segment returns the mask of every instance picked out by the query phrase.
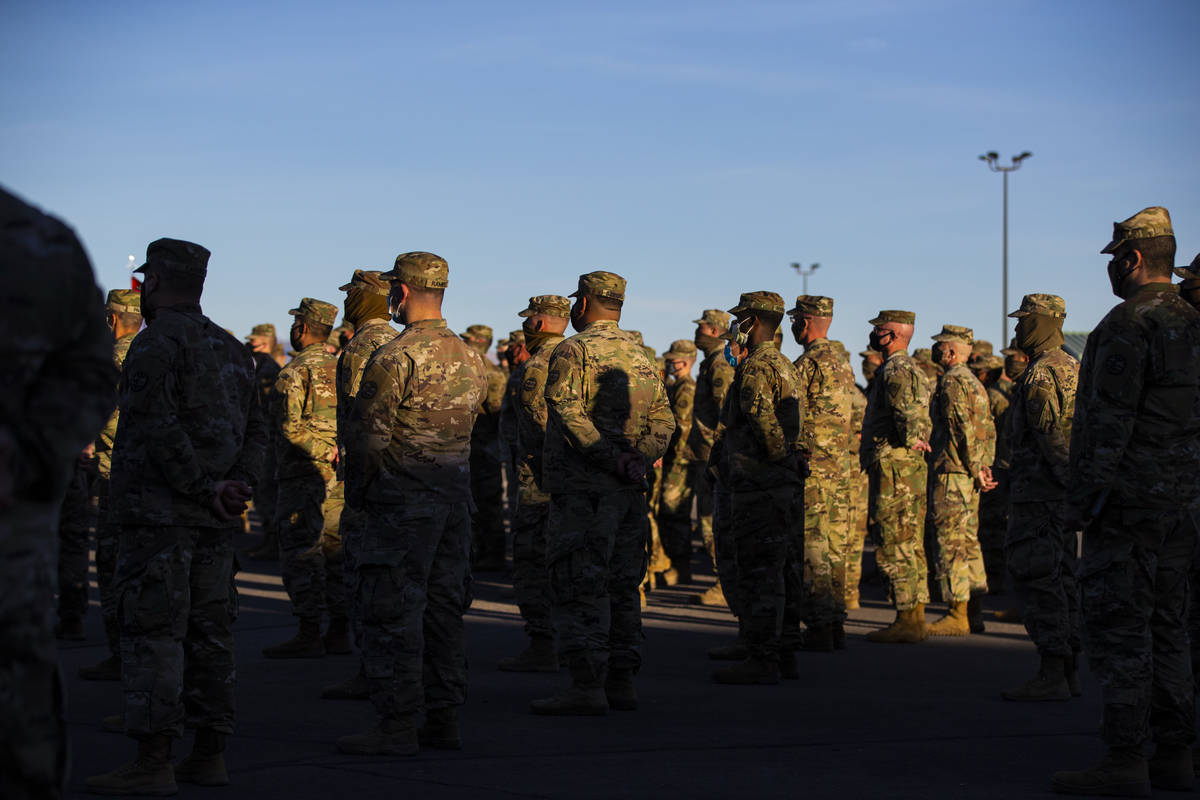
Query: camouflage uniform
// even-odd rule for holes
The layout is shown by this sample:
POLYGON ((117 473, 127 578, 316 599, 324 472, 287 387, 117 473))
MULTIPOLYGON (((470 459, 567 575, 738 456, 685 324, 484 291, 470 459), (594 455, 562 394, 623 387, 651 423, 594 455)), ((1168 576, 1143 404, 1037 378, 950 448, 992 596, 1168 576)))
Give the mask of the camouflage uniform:
MULTIPOLYGON (((795 380, 802 398, 801 442, 808 455, 810 474, 804 483, 804 512, 803 525, 805 601, 804 620, 809 628, 827 628, 844 619, 846 575, 845 566, 847 524, 849 519, 848 498, 846 494, 845 458, 851 436, 852 394, 855 390, 852 371, 842 352, 825 337, 805 345, 805 353, 795 361, 795 380)), ((788 313, 793 316, 804 314, 832 318, 834 304, 832 298, 804 295, 797 298, 796 306, 788 313)))
POLYGON ((92 487, 95 473, 95 458, 82 461, 80 456, 72 466, 72 476, 60 509, 58 524, 58 555, 57 576, 59 593, 57 612, 59 634, 80 626, 86 614, 88 602, 88 586, 87 581, 92 487))
MULTIPOLYGON (((345 590, 342 572, 342 551, 338 525, 343 498, 333 463, 337 454, 337 358, 327 352, 322 342, 305 346, 280 372, 275 385, 276 403, 278 506, 278 529, 282 577, 293 606, 293 614, 301 619, 319 620, 327 609, 331 618, 346 616, 345 590)), ((303 298, 300 307, 289 312, 307 322, 332 326, 338 307, 312 298, 303 298)))
MULTIPOLYGON (((691 516, 693 493, 691 480, 690 453, 687 446, 692 423, 696 383, 688 374, 674 380, 667 388, 667 394, 676 425, 667 451, 663 458, 657 514, 658 528, 664 551, 673 566, 689 578, 692 546, 691 516)), ((692 341, 677 340, 663 358, 682 360, 695 359, 697 351, 692 341)))
MULTIPOLYGON (((752 660, 778 664, 780 650, 791 651, 799 647, 801 605, 803 598, 803 484, 800 465, 804 395, 798 387, 793 366, 771 341, 753 345, 749 354, 738 363, 723 424, 721 456, 726 460, 731 494, 731 513, 739 593, 737 601, 743 634, 752 660)), ((773 292, 744 293, 731 314, 758 311, 784 313, 783 298, 773 292)))
MULTIPOLYGON (((370 358, 380 347, 396 338, 398 332, 383 318, 356 319, 356 332, 339 354, 336 370, 337 416, 337 427, 339 454, 338 474, 344 478, 344 466, 348 460, 347 447, 350 413, 359 390, 366 365, 370 358)), ((361 610, 355 606, 354 579, 357 553, 366 519, 362 511, 345 503, 340 516, 340 531, 343 544, 343 565, 347 604, 354 627, 355 638, 361 646, 361 610)), ((339 290, 349 292, 384 295, 384 308, 390 284, 381 278, 378 270, 355 270, 351 283, 343 285, 339 290)))
MULTIPOLYGON (((465 700, 466 674, 463 615, 470 604, 470 442, 472 429, 488 388, 482 359, 438 318, 410 322, 399 336, 381 346, 368 361, 347 425, 345 472, 348 504, 366 515, 357 555, 356 604, 362 611, 364 660, 373 705, 383 720, 404 720, 421 711, 459 707, 465 700)), ((443 288, 449 283, 447 262, 432 254, 416 252, 398 255, 394 268, 380 277, 418 287, 443 288)))
MULTIPOLYGON (((704 545, 715 562, 713 490, 705 473, 706 467, 713 444, 716 429, 721 419, 723 401, 733 380, 734 370, 724 358, 724 340, 697 335, 697 348, 705 352, 697 371, 691 429, 687 441, 690 460, 692 465, 691 476, 692 491, 696 499, 697 525, 704 545)), ((705 324, 728 330, 730 320, 729 315, 721 310, 711 309, 705 311, 700 319, 694 321, 696 325, 705 324)))
MULTIPOLYGON (((880 569, 888 576, 896 609, 903 611, 928 602, 927 569, 922 537, 925 517, 927 468, 924 454, 911 448, 919 441, 927 441, 931 430, 928 412, 930 390, 924 374, 902 349, 892 353, 878 370, 870 385, 864 419, 860 461, 870 478, 870 512, 880 531, 882 546, 877 553, 880 569)), ((913 323, 912 312, 882 312, 878 320, 913 323)))
MULTIPOLYGON (((1014 388, 1009 414, 1009 472, 1012 501, 1009 512, 1006 560, 1019 592, 1025 598, 1024 624, 1041 655, 1069 658, 1079 649, 1079 598, 1076 583, 1076 535, 1067 529, 1064 503, 1079 364, 1056 344, 1036 352, 1014 388)), ((1065 316, 1065 304, 1054 295, 1027 295, 1018 314, 1037 313, 1060 318, 1065 316)))
MULTIPOLYGON (((979 538, 990 594, 1000 594, 1005 590, 1007 571, 1004 552, 1010 494, 1008 468, 1010 448, 1008 443, 1009 411, 1012 401, 1012 382, 1002 378, 986 386, 990 409, 996 434, 996 444, 992 472, 996 487, 981 495, 979 507, 979 538)), ((994 355, 983 357, 972 364, 973 369, 1003 369, 1003 358, 994 355)))
MULTIPOLYGON (((641 621, 638 587, 646 570, 649 533, 645 488, 630 483, 616 472, 621 454, 639 453, 649 465, 666 452, 675 424, 657 368, 635 341, 612 320, 598 320, 558 345, 550 357, 545 394, 548 413, 542 471, 543 487, 552 495, 547 527, 547 563, 561 653, 569 662, 574 676, 595 686, 603 682, 607 668, 636 672, 640 665, 641 621)), ((578 294, 624 300, 625 280, 610 272, 594 272, 580 277, 578 294)))
MULTIPOLYGON (((546 563, 547 541, 547 523, 550 507, 550 495, 543 489, 542 462, 548 413, 545 392, 550 356, 564 337, 560 334, 527 333, 526 341, 530 349, 531 357, 513 371, 518 383, 517 398, 514 404, 518 454, 517 477, 520 492, 513 527, 513 586, 527 636, 553 639, 554 631, 549 575, 546 563)), ((549 295, 530 298, 528 308, 520 315, 550 314, 562 317, 569 316, 570 302, 564 297, 549 295)))
MULTIPOLYGON (((233 730, 235 677, 231 627, 237 611, 231 536, 237 523, 218 517, 213 509, 216 481, 237 479, 252 486, 259 475, 266 436, 252 363, 242 344, 204 316, 198 304, 180 304, 158 310, 130 347, 120 382, 121 413, 112 457, 110 514, 121 528, 116 582, 120 620, 126 732, 133 737, 182 735, 184 724, 229 733, 233 730)), ((147 263, 157 269, 205 275, 209 251, 188 242, 161 238, 147 248, 147 263)))
MULTIPOLYGON (((1101 684, 1104 703, 1103 739, 1110 747, 1139 748, 1152 736, 1158 745, 1189 745, 1194 739, 1194 688, 1185 629, 1187 574, 1197 543, 1196 475, 1200 469, 1200 314, 1180 297, 1177 287, 1165 282, 1143 285, 1109 313, 1089 336, 1082 362, 1071 440, 1068 503, 1081 520, 1094 517, 1085 530, 1079 574, 1086 645, 1090 666, 1101 684)), ((1166 209, 1151 208, 1114 227, 1113 241, 1103 252, 1118 250, 1125 238, 1141 239, 1172 234, 1166 209)))
POLYGON ((844 493, 849 501, 845 556, 845 573, 846 605, 857 608, 862 574, 862 560, 868 528, 869 479, 860 464, 861 437, 868 395, 855 384, 851 397, 851 435, 844 463, 844 493))
POLYGON ((507 377, 500 367, 485 357, 493 338, 493 330, 485 325, 470 325, 462 336, 463 340, 479 354, 486 370, 487 394, 472 435, 471 464, 472 494, 476 508, 472 516, 473 540, 473 562, 478 568, 503 569, 505 554, 505 540, 503 508, 502 461, 499 421, 507 377))
MULTIPOLYGON (((940 556, 939 575, 943 598, 948 602, 967 602, 972 595, 986 592, 987 580, 978 535, 979 490, 976 483, 981 471, 993 463, 995 448, 995 431, 986 390, 965 363, 959 363, 944 372, 937 385, 931 403, 932 439, 930 497, 940 556)), ((934 341, 972 343, 973 331, 959 326, 945 325, 934 341)))
MULTIPOLYGON (((278 438, 274 425, 268 424, 268 442, 259 482, 255 488, 254 508, 261 522, 264 533, 263 548, 271 548, 270 552, 255 553, 253 557, 266 557, 273 559, 278 558, 278 516, 277 511, 278 487, 276 478, 278 438)), ((266 415, 270 415, 276 404, 275 386, 281 367, 269 353, 252 352, 260 397, 260 405, 266 415)), ((274 341, 276 335, 275 326, 269 323, 254 326, 248 340, 257 337, 268 337, 274 341)))
POLYGON ((52 533, 70 473, 70 464, 96 434, 113 408, 116 374, 111 361, 112 338, 104 322, 102 299, 87 257, 71 229, 0 189, 0 252, 4 341, 20 344, 5 360, 6 389, 0 402, 0 446, 3 464, 20 464, 20 469, 3 473, 13 483, 3 491, 10 503, 0 508, 0 637, 5 646, 0 662, 0 792, 0 796, 19 800, 61 797, 67 772, 67 742, 63 710, 63 695, 53 631, 55 577, 55 543, 52 533))

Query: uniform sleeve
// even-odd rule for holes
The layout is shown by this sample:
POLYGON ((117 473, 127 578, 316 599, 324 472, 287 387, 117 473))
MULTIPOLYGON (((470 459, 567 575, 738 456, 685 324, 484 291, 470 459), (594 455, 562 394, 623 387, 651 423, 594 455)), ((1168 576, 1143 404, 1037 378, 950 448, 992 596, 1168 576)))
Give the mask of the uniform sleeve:
POLYGON ((923 376, 915 368, 893 370, 888 374, 885 389, 893 415, 894 426, 905 447, 911 448, 919 441, 928 441, 931 433, 931 423, 928 412, 929 400, 929 388, 923 376))
MULTIPOLYGON (((611 472, 616 470, 617 459, 621 451, 601 434, 592 422, 585 407, 583 395, 583 362, 584 356, 581 345, 574 341, 565 341, 556 348, 550 359, 545 394, 548 415, 556 416, 570 447, 600 468, 611 472)), ((670 415, 669 405, 665 412, 670 415)))
POLYGON ((362 508, 367 488, 380 473, 383 454, 391 443, 395 424, 394 410, 405 393, 413 366, 407 356, 401 356, 382 362, 373 356, 367 363, 351 412, 347 419, 348 444, 347 463, 344 471, 346 500, 354 508, 362 508))
POLYGON ((486 394, 483 404, 482 413, 489 415, 498 415, 501 410, 505 387, 506 379, 502 370, 488 363, 484 365, 487 383, 486 394))
POLYGON ((775 382, 769 373, 760 369, 748 369, 743 375, 739 395, 737 401, 750 429, 757 440, 763 445, 768 461, 773 462, 781 460, 789 456, 793 451, 782 427, 779 423, 776 411, 778 400, 775 382))
POLYGON ((990 410, 985 394, 977 393, 972 385, 965 378, 946 381, 946 397, 951 446, 956 449, 959 461, 972 476, 977 475, 982 468, 991 464, 994 457, 995 445, 995 433, 990 410))
POLYGON ((725 360, 724 356, 719 356, 714 360, 711 375, 712 397, 715 403, 715 407, 719 409, 723 408, 725 398, 734 378, 734 368, 725 360))
POLYGON ((243 440, 243 445, 238 457, 228 476, 231 480, 239 480, 253 487, 257 484, 262 473, 268 438, 266 415, 262 405, 262 394, 259 390, 256 376, 251 368, 246 425, 243 440))
POLYGON ((531 453, 540 453, 544 445, 548 414, 545 393, 544 368, 541 364, 530 363, 525 369, 521 383, 517 390, 517 402, 521 408, 521 413, 534 424, 525 426, 529 429, 527 435, 530 440, 520 439, 519 446, 523 451, 531 453))
POLYGON ((638 450, 653 463, 664 456, 667 451, 676 427, 676 420, 667 397, 666 389, 661 380, 654 377, 654 391, 647 415, 647 430, 636 445, 638 450))
POLYGON ((685 459, 687 454, 686 444, 692 427, 695 390, 695 384, 689 381, 680 387, 675 397, 675 402, 672 408, 673 417, 675 422, 675 429, 668 451, 673 461, 681 461, 685 459))

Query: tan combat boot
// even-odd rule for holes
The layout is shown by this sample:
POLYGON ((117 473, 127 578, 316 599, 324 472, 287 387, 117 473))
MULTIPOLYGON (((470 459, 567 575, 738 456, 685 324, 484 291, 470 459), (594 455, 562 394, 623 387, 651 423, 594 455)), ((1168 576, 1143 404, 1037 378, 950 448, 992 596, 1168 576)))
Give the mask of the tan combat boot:
POLYGON ((301 618, 298 632, 293 638, 279 644, 264 648, 262 652, 263 656, 276 659, 295 658, 322 658, 325 654, 325 647, 321 636, 319 619, 301 618))
POLYGON ((970 632, 970 626, 968 616, 968 601, 952 601, 947 614, 928 627, 928 633, 932 636, 967 636, 970 632))
POLYGON ((1043 655, 1038 673, 1028 681, 1020 686, 1002 692, 1003 698, 1012 701, 1034 702, 1045 701, 1063 701, 1071 699, 1071 694, 1065 674, 1065 658, 1043 655))
POLYGON ((193 749, 188 757, 175 766, 174 771, 177 781, 196 784, 202 786, 223 786, 229 783, 228 775, 223 757, 225 746, 225 735, 210 728, 201 728, 196 731, 193 749))
POLYGON ((691 583, 692 579, 691 573, 690 564, 682 561, 672 561, 670 568, 661 573, 662 582, 669 587, 684 584, 691 583))
POLYGON ((179 793, 170 759, 171 739, 164 735, 151 735, 140 739, 138 743, 138 755, 133 762, 108 773, 87 778, 85 787, 89 793, 108 795, 168 796, 179 793))
POLYGON ((614 710, 631 711, 638 710, 638 698, 633 680, 634 671, 630 669, 615 668, 609 667, 607 674, 604 689, 609 708, 614 710))
POLYGON ((553 639, 549 637, 535 636, 531 638, 529 646, 517 656, 502 659, 498 665, 499 670, 509 672, 559 672, 560 666, 553 639))
POLYGON ((321 693, 322 699, 332 699, 353 700, 368 699, 370 687, 361 663, 359 669, 355 676, 345 682, 324 688, 321 693))
POLYGON ((709 607, 726 608, 728 604, 721 584, 718 582, 698 596, 697 602, 701 605, 709 607))
POLYGON ((324 649, 326 653, 339 655, 352 653, 352 648, 350 640, 349 623, 346 616, 332 617, 331 618, 323 640, 324 649))
POLYGON ((1193 791, 1195 783, 1193 756, 1191 747, 1186 745, 1168 745, 1160 744, 1148 764, 1149 780, 1154 788, 1175 791, 1193 791))
POLYGON ((607 715, 609 706, 604 687, 604 681, 594 668, 584 663, 573 663, 570 668, 571 676, 571 684, 550 698, 536 699, 531 702, 531 713, 539 715, 564 716, 592 716, 607 715))
POLYGON ((913 608, 902 611, 898 611, 896 620, 886 628, 867 634, 866 640, 877 643, 917 643, 925 640, 928 635, 928 627, 925 623, 924 604, 918 603, 913 608))
POLYGON ((363 733, 340 737, 335 744, 340 753, 355 755, 376 755, 409 756, 417 754, 420 748, 416 729, 411 719, 406 717, 402 719, 386 719, 381 721, 373 728, 363 733))
POLYGON ((418 730, 418 740, 421 745, 444 750, 462 750, 462 744, 457 707, 446 707, 448 708, 430 709, 426 714, 425 724, 418 730))
POLYGON ((1146 761, 1135 749, 1111 748, 1098 766, 1088 770, 1055 772, 1052 779, 1052 787, 1056 793, 1078 795, 1095 795, 1129 797, 1151 797, 1151 785, 1146 761))
POLYGON ((848 610, 855 610, 860 609, 860 595, 859 591, 856 587, 855 589, 847 589, 844 599, 845 609, 848 610))
POLYGON ((731 685, 774 685, 780 682, 780 671, 778 663, 751 657, 735 664, 714 670, 712 674, 714 682, 731 685))

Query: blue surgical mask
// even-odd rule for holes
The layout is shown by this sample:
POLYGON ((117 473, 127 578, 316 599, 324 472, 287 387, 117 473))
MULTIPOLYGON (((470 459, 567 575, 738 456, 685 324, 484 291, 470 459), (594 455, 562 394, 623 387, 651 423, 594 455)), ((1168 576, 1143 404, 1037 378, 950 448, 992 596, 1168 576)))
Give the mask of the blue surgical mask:
POLYGON ((732 343, 727 341, 724 348, 724 357, 731 367, 737 367, 738 360, 732 353, 731 347, 732 343))

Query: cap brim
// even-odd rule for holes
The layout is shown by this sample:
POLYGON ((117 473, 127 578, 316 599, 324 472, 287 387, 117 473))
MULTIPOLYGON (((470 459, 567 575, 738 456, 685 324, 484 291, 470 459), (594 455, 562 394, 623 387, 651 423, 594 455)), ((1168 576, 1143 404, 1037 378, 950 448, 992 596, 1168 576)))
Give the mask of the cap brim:
POLYGON ((1014 319, 1021 318, 1030 314, 1026 311, 1021 310, 1017 310, 1010 313, 1007 316, 1014 319))
POLYGON ((885 324, 890 321, 881 317, 877 317, 868 321, 870 325, 876 326, 880 325, 885 324))
POLYGON ((741 305, 735 307, 728 310, 727 313, 734 315, 747 311, 751 310, 749 307, 741 305))
POLYGON ((1188 280, 1200 279, 1200 269, 1194 270, 1189 266, 1187 267, 1174 267, 1173 270, 1174 275, 1183 279, 1188 280))
POLYGON ((1118 240, 1114 239, 1103 248, 1100 252, 1100 254, 1113 254, 1116 250, 1125 240, 1118 240))
POLYGON ((293 309, 288 312, 289 315, 294 316, 300 316, 304 313, 301 309, 297 308, 298 309, 293 309))
POLYGON ((146 272, 146 268, 149 266, 149 262, 146 262, 131 271, 134 273, 140 273, 144 274, 146 272))
POLYGON ((344 291, 342 292, 349 291, 354 286, 353 282, 345 284, 339 287, 339 291, 344 291))

